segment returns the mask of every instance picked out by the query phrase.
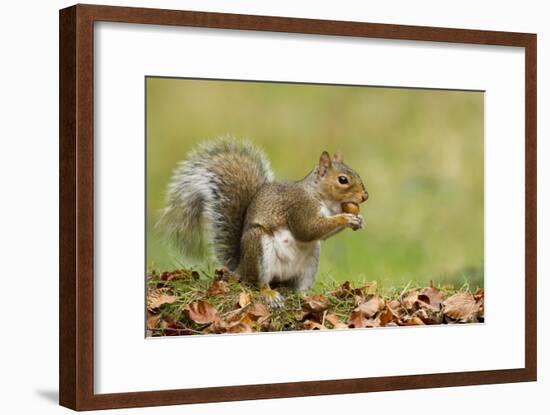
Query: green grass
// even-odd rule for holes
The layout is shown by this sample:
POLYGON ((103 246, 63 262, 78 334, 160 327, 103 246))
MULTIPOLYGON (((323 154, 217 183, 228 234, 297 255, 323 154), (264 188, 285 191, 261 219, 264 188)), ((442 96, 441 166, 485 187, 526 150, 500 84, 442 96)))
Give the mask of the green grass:
POLYGON ((166 186, 174 167, 198 142, 226 134, 250 139, 266 151, 278 179, 300 179, 313 168, 323 150, 343 152, 345 162, 361 174, 371 197, 361 208, 367 227, 359 232, 345 231, 322 243, 320 271, 316 287, 331 281, 376 281, 380 287, 402 286, 411 281, 424 287, 430 282, 460 286, 465 282, 474 286, 483 286, 484 223, 483 150, 483 93, 470 92, 361 87, 343 87, 165 79, 150 78, 147 82, 147 263, 149 268, 172 269, 188 263, 200 267, 208 266, 204 259, 179 258, 164 245, 158 232, 153 228, 164 200, 166 186))

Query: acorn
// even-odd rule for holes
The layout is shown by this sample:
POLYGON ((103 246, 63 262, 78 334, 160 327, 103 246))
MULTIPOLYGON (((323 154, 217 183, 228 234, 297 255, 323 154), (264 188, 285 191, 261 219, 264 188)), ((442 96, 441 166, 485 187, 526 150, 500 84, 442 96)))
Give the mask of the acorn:
POLYGON ((341 204, 341 205, 343 212, 356 215, 359 214, 360 209, 358 204, 351 202, 345 202, 341 204))

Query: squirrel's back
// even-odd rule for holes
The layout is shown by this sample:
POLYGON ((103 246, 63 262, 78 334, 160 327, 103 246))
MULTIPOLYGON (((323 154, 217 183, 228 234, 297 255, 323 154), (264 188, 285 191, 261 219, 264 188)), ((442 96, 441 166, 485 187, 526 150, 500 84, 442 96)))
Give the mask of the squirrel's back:
POLYGON ((168 189, 167 204, 160 221, 170 239, 183 254, 193 256, 203 255, 209 249, 219 262, 231 269, 237 268, 240 255, 240 241, 246 210, 254 196, 264 183, 272 181, 273 177, 269 163, 263 152, 256 148, 251 143, 230 138, 223 138, 202 144, 188 156, 187 160, 182 161, 174 173, 168 189))

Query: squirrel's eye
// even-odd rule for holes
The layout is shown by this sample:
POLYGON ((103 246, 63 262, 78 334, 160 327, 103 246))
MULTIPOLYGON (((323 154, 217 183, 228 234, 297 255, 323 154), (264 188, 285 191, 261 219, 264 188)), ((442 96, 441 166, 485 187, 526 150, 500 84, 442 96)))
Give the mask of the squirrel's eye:
POLYGON ((340 184, 348 184, 348 178, 345 176, 342 175, 338 177, 338 180, 340 184))

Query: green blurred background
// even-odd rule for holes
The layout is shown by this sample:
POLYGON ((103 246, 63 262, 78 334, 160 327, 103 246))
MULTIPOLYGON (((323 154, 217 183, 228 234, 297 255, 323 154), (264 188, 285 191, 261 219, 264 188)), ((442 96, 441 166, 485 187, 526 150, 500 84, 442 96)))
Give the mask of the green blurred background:
POLYGON ((164 270, 184 265, 213 266, 197 259, 181 258, 167 247, 154 226, 164 202, 166 188, 175 165, 199 142, 224 135, 250 139, 267 153, 278 180, 303 178, 315 165, 322 150, 341 151, 345 161, 361 175, 370 195, 369 200, 360 208, 366 224, 364 231, 345 231, 322 243, 321 265, 318 281, 373 280, 381 287, 399 287, 410 282, 422 285, 435 284, 461 286, 466 283, 473 289, 483 285, 484 223, 483 125, 484 97, 482 92, 248 82, 157 78, 146 78, 147 152, 147 263, 149 268, 164 270))

